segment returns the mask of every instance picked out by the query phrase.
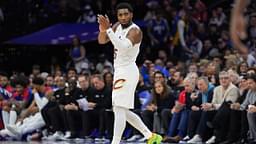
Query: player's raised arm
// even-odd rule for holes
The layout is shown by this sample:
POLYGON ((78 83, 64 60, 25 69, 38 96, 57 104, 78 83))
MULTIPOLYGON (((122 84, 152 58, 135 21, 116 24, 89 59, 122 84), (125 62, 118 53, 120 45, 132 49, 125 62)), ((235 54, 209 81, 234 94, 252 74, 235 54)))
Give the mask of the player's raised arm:
POLYGON ((99 29, 98 40, 99 44, 107 44, 105 43, 109 42, 109 40, 106 33, 106 28, 105 30, 102 24, 102 19, 105 18, 103 15, 98 15, 97 19, 98 17, 99 29))
MULTIPOLYGON (((103 25, 103 22, 106 22, 110 24, 106 26, 108 27, 112 26, 111 25, 108 17, 107 16, 99 15, 98 16, 99 29, 98 40, 99 44, 105 44, 109 42, 110 40, 107 35, 106 32, 106 28, 105 26, 107 25, 103 25)), ((119 22, 115 23, 112 27, 112 30, 115 31, 117 27, 120 23, 119 22)))
POLYGON ((247 53, 248 51, 247 47, 242 43, 241 39, 245 39, 247 35, 246 34, 246 22, 243 14, 245 10, 246 7, 250 1, 248 0, 236 0, 235 3, 234 7, 232 11, 231 21, 230 26, 231 24, 230 33, 231 39, 235 48, 239 50, 240 53, 247 53))

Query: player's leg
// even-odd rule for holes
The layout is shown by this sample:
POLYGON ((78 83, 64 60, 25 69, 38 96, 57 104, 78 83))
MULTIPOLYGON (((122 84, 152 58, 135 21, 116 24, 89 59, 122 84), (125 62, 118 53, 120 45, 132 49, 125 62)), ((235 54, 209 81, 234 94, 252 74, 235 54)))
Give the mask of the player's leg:
POLYGON ((123 132, 125 128, 126 122, 126 116, 125 111, 126 109, 121 107, 115 106, 113 107, 114 115, 114 132, 113 139, 111 144, 119 144, 121 140, 123 132))
POLYGON ((161 136, 157 134, 152 133, 146 126, 142 121, 140 117, 131 111, 127 109, 125 112, 126 112, 126 118, 129 123, 134 127, 140 131, 144 136, 145 137, 148 139, 148 144, 160 144, 162 140, 162 136, 161 136))
POLYGON ((148 129, 139 116, 132 112, 133 111, 127 110, 126 113, 126 118, 129 123, 134 127, 137 129, 148 139, 152 136, 152 132, 148 129))

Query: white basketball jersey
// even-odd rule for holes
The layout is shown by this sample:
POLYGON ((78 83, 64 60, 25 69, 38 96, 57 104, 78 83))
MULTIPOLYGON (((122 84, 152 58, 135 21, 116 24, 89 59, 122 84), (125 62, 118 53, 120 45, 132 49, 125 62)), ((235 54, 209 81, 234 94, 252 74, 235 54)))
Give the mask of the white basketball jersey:
MULTIPOLYGON (((122 48, 114 47, 114 67, 116 68, 122 66, 126 66, 131 64, 135 64, 136 59, 139 53, 139 49, 141 42, 136 44, 133 47, 129 48, 122 48)), ((124 29, 122 28, 121 24, 118 26, 115 32, 119 39, 127 38, 126 37, 130 29, 135 27, 139 29, 139 27, 135 24, 134 23, 128 27, 124 29)))

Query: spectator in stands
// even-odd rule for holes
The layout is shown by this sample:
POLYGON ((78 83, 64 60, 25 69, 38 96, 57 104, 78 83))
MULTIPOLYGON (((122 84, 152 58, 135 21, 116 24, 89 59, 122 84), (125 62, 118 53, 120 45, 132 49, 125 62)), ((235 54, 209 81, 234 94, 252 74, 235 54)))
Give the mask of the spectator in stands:
POLYGON ((238 74, 235 70, 231 69, 230 69, 227 71, 230 76, 230 79, 231 83, 237 86, 239 85, 240 79, 240 78, 238 74))
MULTIPOLYGON (((174 106, 175 100, 170 90, 167 86, 166 83, 160 81, 156 81, 154 84, 154 87, 152 93, 153 100, 152 101, 146 108, 146 110, 142 112, 142 118, 144 122, 152 131, 160 133, 164 133, 164 130, 167 130, 167 127, 164 128, 163 125, 164 118, 162 116, 165 112, 166 111, 170 111, 170 109, 174 106)), ((147 140, 144 138, 139 141, 147 140)))
POLYGON ((199 75, 198 77, 198 73, 194 72, 190 73, 188 73, 186 77, 194 81, 195 82, 197 82, 199 75))
POLYGON ((225 63, 225 67, 223 67, 227 70, 232 69, 232 70, 236 70, 237 66, 237 65, 239 62, 238 58, 234 55, 232 54, 228 55, 223 57, 226 59, 225 63))
POLYGON ((186 55, 188 59, 187 61, 191 61, 194 62, 198 61, 202 52, 203 45, 201 40, 197 37, 195 32, 192 32, 189 36, 188 49, 191 51, 188 53, 186 53, 186 55))
POLYGON ((156 1, 150 1, 152 2, 149 1, 146 5, 148 9, 143 19, 143 20, 147 22, 148 20, 149 22, 151 18, 152 19, 156 18, 156 10, 159 6, 159 3, 156 1))
POLYGON ((48 97, 52 96, 53 92, 49 89, 46 89, 45 85, 44 87, 44 81, 42 78, 38 77, 37 77, 33 79, 33 90, 34 98, 33 102, 24 113, 21 114, 21 116, 15 125, 7 125, 6 129, 7 128, 11 133, 10 137, 11 136, 20 140, 24 134, 32 133, 33 132, 38 129, 39 129, 46 125, 45 124, 40 111, 45 107, 49 100, 48 101, 48 97))
POLYGON ((175 99, 177 99, 180 92, 184 90, 184 88, 183 81, 185 77, 185 73, 183 71, 179 71, 177 70, 172 77, 170 81, 168 81, 168 85, 171 87, 173 95, 174 95, 175 99))
POLYGON ((231 108, 237 110, 243 110, 241 111, 247 110, 247 117, 249 125, 249 129, 250 137, 251 142, 249 143, 254 143, 256 142, 255 129, 256 129, 255 122, 255 114, 256 110, 255 105, 256 102, 255 97, 255 91, 256 85, 255 81, 256 79, 256 75, 254 74, 252 74, 247 77, 247 82, 249 90, 248 91, 247 95, 245 99, 241 105, 238 103, 236 103, 232 105, 231 104, 231 108))
POLYGON ((223 54, 225 54, 228 49, 229 51, 229 48, 226 42, 221 38, 220 37, 217 41, 217 45, 218 43, 217 47, 219 52, 223 54))
POLYGON ((212 11, 212 17, 210 19, 209 24, 213 24, 219 26, 217 27, 221 27, 226 21, 227 20, 226 17, 225 13, 223 12, 223 8, 219 7, 218 8, 212 11))
POLYGON ((27 78, 24 76, 19 76, 14 79, 14 92, 12 93, 12 97, 5 103, 4 104, 2 110, 2 116, 5 128, 9 123, 9 125, 13 125, 15 124, 18 117, 23 110, 27 108, 30 104, 29 101, 31 97, 32 99, 32 93, 29 89, 28 86, 29 82, 27 78))
POLYGON ((164 62, 162 63, 166 63, 168 59, 167 54, 165 50, 159 50, 158 53, 158 58, 162 60, 164 62))
POLYGON ((167 80, 168 83, 174 75, 176 71, 176 69, 173 65, 173 67, 170 67, 168 71, 169 71, 169 76, 167 80))
POLYGON ((189 112, 190 112, 192 104, 191 96, 192 94, 195 90, 196 81, 187 77, 184 81, 184 89, 179 95, 179 97, 175 104, 175 105, 172 109, 172 114, 173 114, 172 118, 170 122, 168 131, 167 136, 165 139, 166 142, 174 142, 176 143, 186 136, 188 121, 189 112))
MULTIPOLYGON (((60 96, 61 99, 60 104, 64 106, 62 106, 64 114, 64 126, 60 127, 57 128, 60 128, 56 130, 54 134, 48 137, 48 140, 59 140, 63 138, 63 131, 70 132, 70 135, 67 134, 69 133, 66 133, 65 138, 75 138, 79 137, 79 130, 82 123, 82 118, 81 111, 83 110, 81 106, 80 108, 79 101, 80 100, 85 98, 85 96, 83 92, 80 88, 77 87, 77 82, 75 78, 72 78, 68 80, 68 87, 65 87, 62 91, 62 97, 60 96), (63 98, 63 94, 64 92, 64 96, 63 98), (65 128, 65 129, 62 128, 66 127, 65 128)), ((60 123, 63 122, 60 117, 54 117, 57 119, 61 120, 60 123)), ((48 115, 53 115, 51 114, 50 113, 52 109, 48 111, 48 115)), ((54 116, 50 116, 52 117, 51 121, 53 121, 54 116)), ((60 115, 56 113, 56 109, 54 115, 60 115)), ((60 124, 58 124, 59 126, 62 126, 60 124)), ((52 125, 57 125, 55 122, 55 124, 52 125)))
POLYGON ((100 54, 98 60, 98 64, 97 62, 96 68, 97 72, 102 73, 104 69, 104 68, 108 68, 110 72, 112 72, 113 74, 114 69, 113 71, 113 66, 111 62, 106 58, 105 54, 100 54))
POLYGON ((144 61, 140 69, 141 74, 143 78, 145 84, 148 85, 150 84, 150 67, 152 63, 152 61, 148 59, 144 60, 144 61))
POLYGON ((256 37, 249 39, 247 43, 246 44, 246 45, 254 57, 255 57, 255 53, 256 41, 256 37))
POLYGON ((188 67, 187 75, 190 75, 190 73, 197 73, 198 72, 198 68, 196 63, 190 63, 188 67))
POLYGON ((164 63, 162 59, 156 59, 154 65, 155 63, 155 70, 159 71, 164 74, 164 76, 165 78, 169 76, 169 72, 168 72, 164 63))
POLYGON ((69 94, 66 90, 66 81, 65 77, 61 76, 56 76, 55 79, 56 84, 58 88, 54 93, 54 95, 53 97, 41 111, 43 118, 46 124, 46 128, 48 132, 48 134, 43 137, 42 139, 47 139, 51 140, 62 139, 63 137, 63 132, 66 132, 64 138, 68 138, 71 136, 71 132, 67 130, 69 130, 67 125, 67 121, 65 117, 64 105, 65 105, 68 98, 69 94), (49 133, 51 132, 54 134, 50 135, 49 133))
POLYGON ((247 71, 248 76, 250 74, 256 74, 256 69, 253 67, 249 67, 247 71))
POLYGON ((212 55, 212 54, 215 50, 217 53, 217 49, 213 47, 212 42, 210 39, 205 39, 204 42, 202 50, 200 57, 200 58, 204 58, 209 59, 212 55))
POLYGON ((88 117, 87 119, 88 114, 86 112, 89 108, 89 105, 88 98, 92 97, 94 93, 94 89, 90 86, 90 76, 88 75, 79 75, 78 78, 78 82, 81 89, 85 97, 84 98, 84 99, 78 101, 79 107, 85 112, 80 112, 82 113, 82 129, 81 133, 82 137, 87 138, 89 138, 91 132, 88 125, 88 117))
POLYGON ((63 72, 60 67, 59 67, 55 68, 55 69, 53 73, 53 75, 54 77, 59 76, 63 76, 64 73, 63 72))
MULTIPOLYGON (((64 105, 62 105, 65 98, 69 98, 67 97, 65 97, 65 89, 66 89, 65 85, 61 84, 64 80, 64 84, 66 82, 64 78, 60 81, 61 87, 60 86, 59 89, 54 92, 53 98, 51 98, 44 108, 41 111, 42 116, 45 122, 46 127, 46 131, 47 133, 43 135, 42 139, 45 140, 59 140, 63 138, 67 138, 66 134, 64 137, 63 132, 69 129, 65 127, 67 127, 67 123, 65 117, 64 109, 64 105)), ((71 135, 70 131, 69 133, 69 137, 71 135)), ((67 95, 68 97, 68 92, 67 95)))
MULTIPOLYGON (((95 74, 97 75, 93 75, 91 79, 91 84, 93 85, 94 91, 93 89, 93 94, 89 97, 88 98, 88 107, 90 109, 86 112, 88 116, 87 117, 88 119, 86 120, 87 122, 88 129, 93 130, 94 128, 98 128, 99 131, 98 140, 104 140, 105 132, 107 124, 106 120, 112 116, 107 114, 109 113, 107 110, 111 109, 111 89, 105 85, 104 81, 102 76, 95 74)), ((113 124, 113 120, 112 123, 110 124, 113 124)))
POLYGON ((49 75, 46 77, 45 84, 48 88, 49 86, 54 92, 57 88, 54 82, 54 77, 50 75, 49 75))
POLYGON ((238 65, 237 69, 237 73, 241 76, 246 75, 248 68, 248 64, 245 62, 240 62, 238 65))
POLYGON ((147 26, 147 31, 150 38, 152 49, 153 47, 156 53, 158 50, 166 47, 166 45, 169 35, 169 26, 167 20, 164 18, 162 13, 160 9, 156 11, 156 18, 152 18, 149 22, 147 26))
POLYGON ((66 80, 64 76, 56 76, 55 75, 54 82, 56 86, 56 90, 64 88, 66 83, 66 80))
POLYGON ((13 91, 13 89, 11 85, 10 84, 9 78, 7 73, 3 72, 1 72, 0 75, 0 87, 6 90, 10 93, 14 92, 13 91))
POLYGON ((251 39, 256 38, 256 16, 254 15, 253 14, 250 18, 249 25, 249 30, 248 37, 251 39))
POLYGON ((205 4, 200 0, 197 0, 194 6, 194 10, 193 15, 194 19, 198 22, 196 23, 206 23, 208 18, 207 8, 205 4))
POLYGON ((81 24, 90 23, 95 23, 96 21, 96 15, 95 15, 93 10, 92 9, 90 5, 85 5, 82 10, 82 16, 81 14, 77 20, 77 23, 83 23, 81 24))
POLYGON ((215 111, 216 113, 212 120, 212 124, 214 129, 214 133, 212 137, 205 142, 208 143, 219 143, 225 140, 229 127, 230 119, 230 105, 231 103, 235 103, 240 95, 239 90, 235 85, 231 83, 230 75, 225 71, 223 71, 219 73, 220 85, 214 89, 214 93, 213 98, 211 103, 207 103, 202 107, 207 111, 215 111))
POLYGON ((104 82, 106 85, 107 86, 111 88, 113 87, 113 73, 109 72, 107 72, 103 74, 104 82))
POLYGON ((253 54, 248 52, 248 50, 246 53, 240 54, 240 59, 238 60, 242 61, 246 61, 249 67, 254 67, 256 64, 256 58, 252 55, 253 54))
POLYGON ((81 44, 80 39, 78 36, 75 36, 72 40, 72 44, 73 44, 71 49, 70 50, 70 56, 72 59, 72 61, 78 73, 81 73, 83 71, 87 71, 89 68, 89 62, 87 58, 86 57, 86 51, 85 47, 81 44))
POLYGON ((240 96, 235 103, 231 104, 230 107, 231 108, 230 115, 230 120, 229 127, 226 139, 225 141, 220 144, 240 143, 243 144, 248 143, 247 139, 247 135, 249 128, 248 129, 247 115, 247 111, 242 111, 235 109, 240 107, 238 106, 241 104, 242 104, 245 99, 249 89, 246 76, 241 76, 241 79, 239 83, 239 88, 240 96))
MULTIPOLYGON (((163 73, 159 71, 156 71, 154 74, 154 83, 159 81, 165 83, 166 83, 166 81, 165 77, 163 73)), ((169 88, 169 87, 168 86, 168 88, 169 88)))
POLYGON ((219 83, 216 81, 218 77, 218 74, 220 70, 219 65, 218 65, 214 62, 209 62, 207 66, 204 74, 203 75, 207 77, 208 77, 208 78, 212 84, 213 84, 215 85, 219 83))
POLYGON ((182 8, 179 12, 179 17, 180 17, 177 23, 177 27, 176 31, 174 35, 173 42, 174 49, 173 52, 173 56, 175 56, 179 59, 185 60, 184 55, 186 53, 192 53, 192 51, 188 48, 186 40, 187 36, 189 33, 189 28, 186 27, 189 27, 188 22, 188 13, 183 9, 182 8))
POLYGON ((32 75, 31 73, 30 78, 32 78, 40 76, 41 70, 39 65, 36 64, 32 66, 32 75))
POLYGON ((77 78, 77 70, 75 68, 71 67, 67 70, 67 80, 74 78, 77 78))
POLYGON ((205 130, 206 132, 207 128, 206 123, 209 118, 209 113, 202 109, 202 106, 212 101, 212 99, 214 87, 212 84, 210 84, 207 77, 199 77, 197 81, 197 85, 198 91, 195 95, 191 96, 192 101, 193 103, 191 107, 191 111, 189 116, 188 127, 187 136, 181 141, 188 141, 188 143, 196 143, 200 141, 202 141, 201 137, 195 140, 194 139, 196 138, 190 139, 194 136, 195 137, 199 137, 199 135, 195 136, 193 135, 198 134, 199 134, 202 136, 206 135, 205 130))

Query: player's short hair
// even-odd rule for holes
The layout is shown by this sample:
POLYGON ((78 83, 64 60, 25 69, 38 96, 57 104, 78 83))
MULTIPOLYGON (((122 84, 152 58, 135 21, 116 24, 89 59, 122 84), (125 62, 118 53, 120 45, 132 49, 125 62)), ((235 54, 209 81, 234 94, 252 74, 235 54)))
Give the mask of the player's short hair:
POLYGON ((128 12, 133 12, 133 7, 131 6, 132 5, 126 2, 121 2, 123 3, 119 3, 116 7, 116 12, 120 9, 127 9, 130 11, 128 12))

